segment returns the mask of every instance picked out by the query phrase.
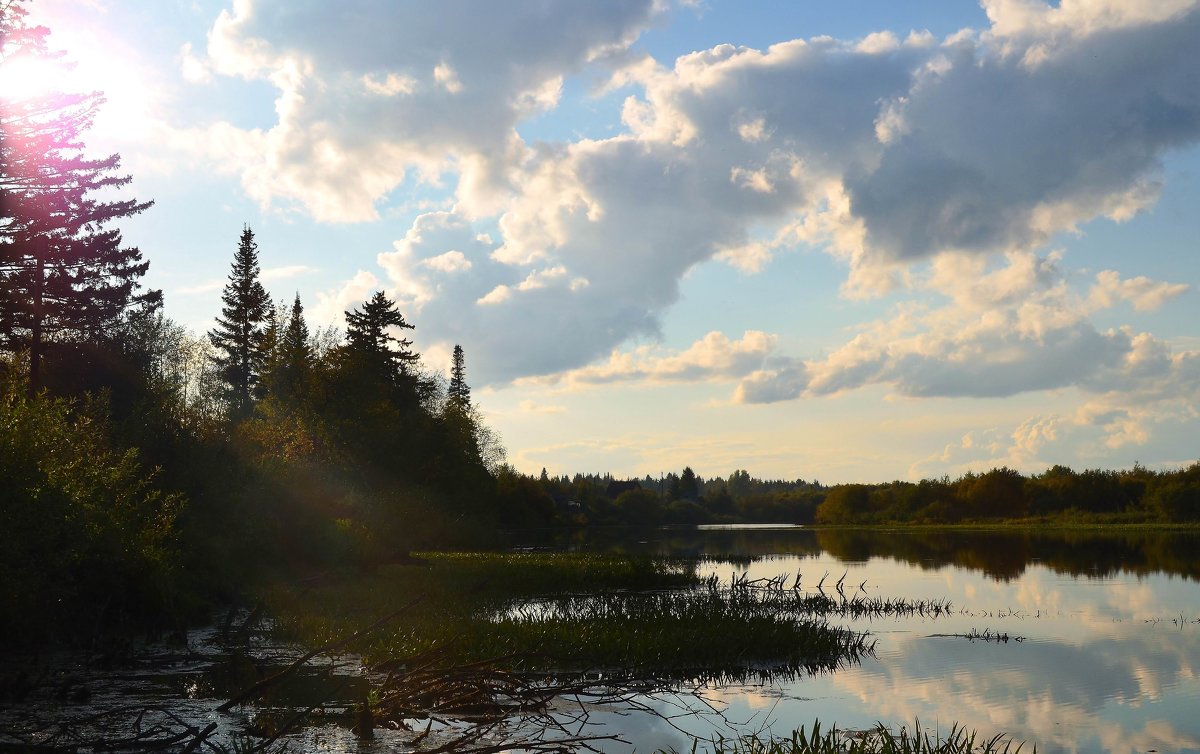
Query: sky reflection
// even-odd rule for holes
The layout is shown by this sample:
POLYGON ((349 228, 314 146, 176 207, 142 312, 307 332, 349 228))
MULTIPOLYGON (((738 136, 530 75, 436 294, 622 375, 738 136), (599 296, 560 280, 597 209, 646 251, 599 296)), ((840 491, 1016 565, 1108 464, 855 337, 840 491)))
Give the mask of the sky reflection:
MULTIPOLYGON (((745 572, 753 579, 800 573, 804 590, 813 591, 822 578, 827 593, 840 578, 847 597, 864 590, 869 596, 950 599, 955 607, 949 616, 933 619, 918 616, 838 621, 878 638, 876 657, 840 671, 774 686, 730 686, 716 692, 731 720, 751 720, 754 727, 783 735, 815 720, 854 729, 870 728, 878 721, 897 727, 917 721, 943 732, 955 721, 988 736, 1003 732, 1044 752, 1200 752, 1200 594, 1200 586, 1177 552, 1192 539, 1169 534, 1082 541, 1076 536, 1025 538, 1020 558, 970 550, 961 542, 906 542, 907 532, 861 541, 834 540, 835 555, 802 539, 789 554, 788 540, 764 533, 775 545, 754 544, 754 534, 708 546, 705 569, 724 578, 745 572), (986 631, 1010 635, 1006 644, 954 636, 986 631), (1116 560, 1118 553, 1130 555, 1128 568, 1116 560), (940 554, 922 559, 913 555, 921 551, 940 554), (721 559, 722 545, 735 557, 721 559)), ((978 548, 987 538, 971 538, 968 543, 978 548)), ((1014 540, 1001 538, 996 544, 1007 548, 1014 540)))

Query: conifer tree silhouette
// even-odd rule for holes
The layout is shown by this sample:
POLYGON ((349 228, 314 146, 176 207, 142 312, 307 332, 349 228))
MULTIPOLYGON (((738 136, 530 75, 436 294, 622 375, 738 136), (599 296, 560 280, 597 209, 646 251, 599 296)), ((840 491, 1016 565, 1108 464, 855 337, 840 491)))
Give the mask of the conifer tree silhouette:
MULTIPOLYGON (((112 198, 113 190, 127 186, 132 178, 118 174, 121 159, 117 153, 97 160, 86 157, 80 135, 90 127, 104 98, 100 93, 74 94, 44 92, 19 99, 0 91, 0 193, 4 209, 0 222, 0 347, 10 351, 29 351, 31 393, 40 386, 41 361, 47 344, 54 341, 99 342, 113 333, 125 313, 137 305, 149 314, 161 306, 161 290, 140 291, 139 280, 150 266, 137 248, 123 246, 122 234, 111 223, 144 212, 153 202, 112 198)), ((0 68, 25 58, 49 60, 57 56, 47 48, 47 28, 26 25, 27 11, 18 3, 0 3, 0 68)))
POLYGON ((211 341, 221 353, 214 355, 213 359, 227 387, 227 398, 232 416, 236 418, 248 417, 252 410, 254 394, 267 355, 265 326, 267 322, 270 303, 268 295, 258 279, 260 272, 257 249, 252 230, 245 225, 227 282, 222 293, 223 308, 216 327, 209 335, 211 341))

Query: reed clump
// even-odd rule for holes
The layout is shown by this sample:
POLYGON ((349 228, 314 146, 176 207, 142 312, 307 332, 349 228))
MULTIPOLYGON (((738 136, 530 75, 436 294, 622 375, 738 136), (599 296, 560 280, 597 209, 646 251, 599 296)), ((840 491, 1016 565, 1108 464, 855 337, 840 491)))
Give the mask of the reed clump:
POLYGON ((950 602, 868 596, 862 588, 848 598, 839 579, 831 592, 800 590, 801 576, 766 579, 699 577, 693 561, 555 553, 443 553, 422 555, 417 566, 390 566, 371 576, 328 586, 283 590, 273 597, 273 609, 292 636, 310 645, 348 634, 383 605, 426 595, 420 606, 359 648, 369 663, 439 651, 461 664, 509 656, 522 672, 603 672, 691 681, 717 679, 750 679, 832 671, 873 652, 874 642, 867 634, 831 624, 830 619, 913 615, 936 617, 951 611, 950 602))

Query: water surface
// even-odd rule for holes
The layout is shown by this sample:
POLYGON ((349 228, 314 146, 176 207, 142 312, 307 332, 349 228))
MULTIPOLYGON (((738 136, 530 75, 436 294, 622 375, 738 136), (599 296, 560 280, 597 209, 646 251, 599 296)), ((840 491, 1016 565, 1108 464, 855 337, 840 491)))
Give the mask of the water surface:
MULTIPOLYGON (((835 621, 878 638, 876 656, 834 673, 762 685, 715 688, 708 694, 725 704, 728 718, 782 735, 814 721, 864 730, 879 721, 894 727, 920 720, 924 726, 943 730, 955 721, 987 736, 1003 731, 1046 752, 1200 752, 1200 537, 1195 533, 1161 532, 870 531, 744 530, 664 531, 624 544, 588 541, 574 546, 627 549, 702 557, 702 570, 726 577, 747 572, 752 579, 800 573, 802 589, 831 591, 838 580, 848 597, 865 590, 869 596, 950 599, 955 607, 950 616, 933 619, 918 616, 835 621)), ((640 751, 667 746, 686 749, 688 738, 671 727, 648 720, 625 731, 640 751)))

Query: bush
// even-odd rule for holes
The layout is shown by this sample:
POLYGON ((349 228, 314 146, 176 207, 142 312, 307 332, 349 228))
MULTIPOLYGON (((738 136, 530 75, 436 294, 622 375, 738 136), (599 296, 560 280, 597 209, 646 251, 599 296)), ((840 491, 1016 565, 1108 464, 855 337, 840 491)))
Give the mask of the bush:
POLYGON ((105 402, 26 397, 11 383, 0 397, 0 525, 0 633, 18 642, 46 639, 49 631, 74 634, 158 619, 180 608, 175 587, 177 556, 174 546, 176 517, 183 503, 181 496, 164 494, 154 486, 154 474, 143 471, 136 451, 112 446, 105 402))
POLYGON ((636 526, 655 526, 661 523, 664 516, 664 507, 657 493, 650 490, 639 488, 626 491, 620 494, 615 501, 615 507, 619 516, 624 523, 636 526))

